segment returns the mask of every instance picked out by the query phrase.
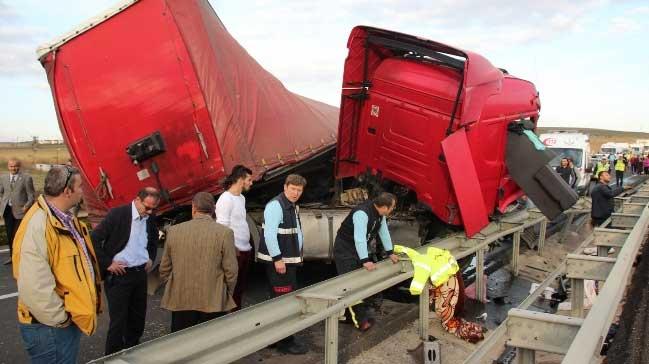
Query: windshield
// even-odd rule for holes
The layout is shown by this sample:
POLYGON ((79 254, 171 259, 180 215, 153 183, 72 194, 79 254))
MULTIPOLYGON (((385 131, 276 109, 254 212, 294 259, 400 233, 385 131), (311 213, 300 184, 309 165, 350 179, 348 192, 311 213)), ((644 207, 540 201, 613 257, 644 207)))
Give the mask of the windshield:
POLYGON ((616 149, 614 148, 603 148, 601 149, 602 153, 607 154, 614 154, 616 153, 616 149))
POLYGON ((561 158, 572 158, 575 168, 582 168, 583 156, 583 150, 579 149, 569 148, 549 148, 558 155, 549 162, 550 166, 555 167, 560 165, 561 158))

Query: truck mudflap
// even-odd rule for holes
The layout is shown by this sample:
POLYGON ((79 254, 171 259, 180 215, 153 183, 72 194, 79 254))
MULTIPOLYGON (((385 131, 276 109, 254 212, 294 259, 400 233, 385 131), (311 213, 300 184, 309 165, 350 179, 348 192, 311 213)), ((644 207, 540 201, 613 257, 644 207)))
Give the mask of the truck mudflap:
POLYGON ((506 164, 510 175, 543 214, 549 219, 553 219, 574 205, 578 198, 577 194, 547 163, 556 156, 553 152, 545 147, 531 131, 534 127, 533 123, 526 121, 522 121, 509 124, 506 153, 506 164))

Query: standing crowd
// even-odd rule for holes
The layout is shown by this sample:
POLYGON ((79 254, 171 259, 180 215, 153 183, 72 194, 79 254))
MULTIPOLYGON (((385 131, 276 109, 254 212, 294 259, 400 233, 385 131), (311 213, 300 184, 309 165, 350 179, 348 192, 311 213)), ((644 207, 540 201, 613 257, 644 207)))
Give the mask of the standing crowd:
MULTIPOLYGON (((109 355, 139 344, 144 331, 147 306, 147 275, 152 269, 158 251, 159 237, 155 214, 161 195, 157 189, 145 186, 130 203, 113 208, 92 231, 71 212, 81 203, 83 192, 80 170, 69 165, 53 167, 46 175, 43 194, 36 198, 31 177, 20 172, 20 161, 13 159, 9 161, 9 174, 0 179, 0 204, 10 240, 13 274, 18 286, 18 322, 24 345, 33 363, 76 363, 82 333, 91 336, 98 327, 98 316, 107 306, 109 318, 104 354, 109 355)), ((193 196, 191 207, 192 220, 169 227, 159 268, 160 279, 166 284, 160 307, 171 311, 171 331, 176 332, 240 309, 253 257, 252 241, 247 219, 245 193, 252 186, 252 170, 238 164, 225 180, 224 191, 216 202, 210 193, 200 192, 193 196)), ((304 238, 297 205, 307 184, 305 177, 292 173, 287 176, 282 190, 265 205, 262 232, 256 259, 264 265, 272 297, 279 297, 298 289, 298 268, 303 262, 304 238)), ((338 275, 362 268, 371 271, 376 269, 372 241, 380 241, 388 259, 397 264, 386 219, 396 207, 396 196, 383 192, 376 197, 354 208, 343 222, 335 238, 334 257, 338 275)), ((361 331, 368 331, 375 323, 366 302, 360 302, 346 310, 345 320, 361 331)), ((308 348, 295 337, 290 335, 273 345, 278 351, 288 354, 305 354, 308 348)))

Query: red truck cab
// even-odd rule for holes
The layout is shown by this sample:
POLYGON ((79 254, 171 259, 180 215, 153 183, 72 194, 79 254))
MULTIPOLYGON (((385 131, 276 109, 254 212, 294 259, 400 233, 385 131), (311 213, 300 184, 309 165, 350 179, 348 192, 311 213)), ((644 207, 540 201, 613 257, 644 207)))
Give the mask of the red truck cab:
POLYGON ((539 118, 540 104, 537 90, 531 82, 514 77, 495 67, 486 59, 478 54, 409 35, 359 25, 351 32, 343 80, 337 156, 336 177, 340 179, 348 177, 378 178, 416 193, 417 200, 425 205, 444 223, 464 226, 468 236, 473 235, 488 223, 488 217, 498 211, 502 211, 524 193, 509 175, 505 159, 509 123, 525 119, 534 125, 539 118))

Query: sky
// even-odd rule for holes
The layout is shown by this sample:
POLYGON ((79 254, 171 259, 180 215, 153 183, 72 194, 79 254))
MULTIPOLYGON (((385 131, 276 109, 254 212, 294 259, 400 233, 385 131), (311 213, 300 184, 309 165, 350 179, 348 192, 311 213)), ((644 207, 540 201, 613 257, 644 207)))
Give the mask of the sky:
MULTIPOLYGON (((355 25, 369 25, 419 36, 482 54, 496 66, 507 69, 510 74, 532 81, 540 92, 542 108, 540 126, 584 127, 649 132, 649 119, 646 106, 649 100, 649 1, 623 1, 585 0, 562 1, 468 0, 333 0, 325 1, 287 0, 234 1, 229 0, 209 0, 216 12, 229 31, 260 64, 283 82, 292 91, 339 107, 341 80, 349 32, 355 25)), ((37 47, 73 29, 85 20, 116 4, 116 0, 0 0, 0 141, 60 137, 49 86, 35 53, 37 47)))

